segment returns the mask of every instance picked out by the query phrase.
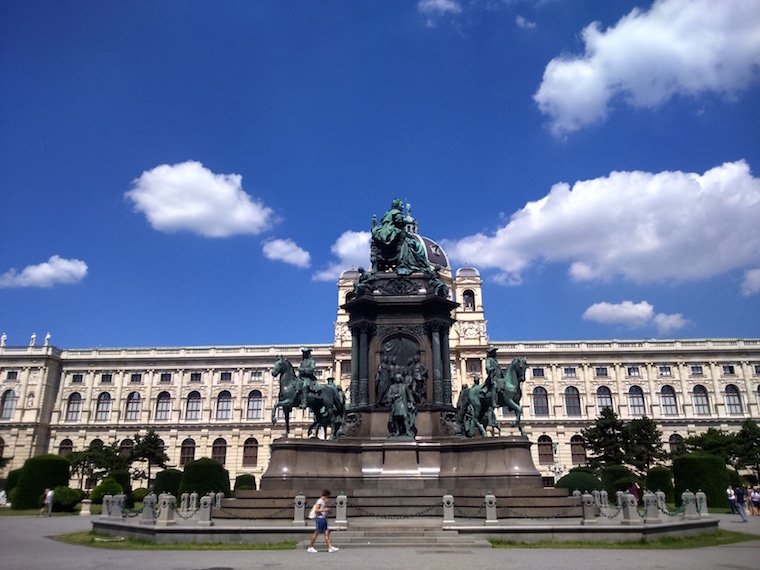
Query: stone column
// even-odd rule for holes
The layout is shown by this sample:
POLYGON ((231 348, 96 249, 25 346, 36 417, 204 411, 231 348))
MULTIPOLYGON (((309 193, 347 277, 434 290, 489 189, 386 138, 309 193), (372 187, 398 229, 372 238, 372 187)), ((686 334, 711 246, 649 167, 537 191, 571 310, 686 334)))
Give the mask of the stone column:
POLYGON ((294 516, 293 523, 294 525, 305 526, 305 511, 306 499, 304 495, 300 493, 294 497, 294 516))
POLYGON ((336 507, 336 514, 335 523, 344 525, 348 523, 347 518, 347 498, 346 493, 342 492, 337 496, 335 505, 336 507))
POLYGON ((445 327, 442 334, 442 344, 441 348, 442 354, 442 362, 443 368, 442 372, 443 386, 443 392, 442 396, 444 404, 450 405, 452 402, 452 391, 450 343, 449 331, 449 327, 445 327))
POLYGON ((443 404, 443 384, 441 342, 439 327, 437 323, 434 323, 431 328, 431 341, 433 361, 433 404, 443 404))
POLYGON ((496 497, 492 493, 488 493, 485 497, 485 501, 486 515, 485 525, 493 525, 498 524, 497 516, 496 503, 496 497))
POLYGON ((353 406, 357 406, 360 400, 359 381, 359 339, 356 328, 353 328, 351 332, 352 334, 351 361, 350 401, 353 406))
POLYGON ((368 346, 369 338, 367 324, 361 326, 360 335, 359 376, 359 386, 360 398, 358 403, 361 405, 369 405, 369 351, 368 346))
POLYGON ((454 511, 454 498, 451 494, 443 495, 443 524, 455 524, 454 511))

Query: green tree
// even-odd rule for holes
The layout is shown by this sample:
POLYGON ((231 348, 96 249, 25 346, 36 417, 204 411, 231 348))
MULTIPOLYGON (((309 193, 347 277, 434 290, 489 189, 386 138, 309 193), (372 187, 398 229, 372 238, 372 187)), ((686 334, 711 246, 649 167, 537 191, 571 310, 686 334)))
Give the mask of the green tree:
POLYGON ((702 452, 719 457, 723 460, 725 464, 729 464, 735 467, 737 454, 737 440, 736 435, 728 433, 716 428, 710 427, 702 434, 688 437, 684 441, 688 451, 693 452, 702 452))
POLYGON ((588 460, 589 465, 596 469, 609 464, 623 464, 625 457, 624 443, 625 439, 625 426, 623 421, 619 419, 616 413, 609 408, 604 408, 592 426, 580 431, 584 441, 584 447, 593 455, 588 460))
POLYGON ((135 433, 134 440, 134 445, 129 462, 138 461, 142 463, 147 462, 147 470, 136 470, 133 476, 137 479, 147 479, 149 486, 151 481, 151 467, 154 465, 165 469, 170 457, 164 452, 164 445, 157 432, 151 429, 143 437, 135 433))
POLYGON ((740 430, 735 437, 736 467, 754 470, 760 480, 760 428, 753 419, 746 419, 743 423, 740 430))
POLYGON ((654 421, 646 417, 632 420, 624 426, 624 441, 625 463, 631 466, 638 477, 643 479, 653 466, 663 461, 668 457, 668 453, 664 450, 662 440, 662 433, 657 427, 654 421))
POLYGON ((108 475, 111 471, 127 469, 130 462, 128 456, 123 455, 115 442, 107 446, 98 441, 90 445, 86 450, 69 453, 66 457, 71 465, 72 476, 79 477, 81 488, 86 480, 93 479, 97 481, 108 475))

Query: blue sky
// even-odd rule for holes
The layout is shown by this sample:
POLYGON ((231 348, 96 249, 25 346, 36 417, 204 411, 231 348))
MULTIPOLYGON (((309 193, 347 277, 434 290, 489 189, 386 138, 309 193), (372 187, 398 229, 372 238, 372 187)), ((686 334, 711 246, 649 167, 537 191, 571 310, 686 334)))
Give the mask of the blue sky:
POLYGON ((481 271, 491 340, 760 337, 760 5, 753 1, 498 0, 254 1, 22 1, 0 2, 0 327, 10 345, 26 345, 32 332, 60 347, 332 343, 340 271, 368 263, 368 232, 373 214, 381 216, 396 196, 411 203, 422 234, 443 244, 455 269, 468 263, 481 271))

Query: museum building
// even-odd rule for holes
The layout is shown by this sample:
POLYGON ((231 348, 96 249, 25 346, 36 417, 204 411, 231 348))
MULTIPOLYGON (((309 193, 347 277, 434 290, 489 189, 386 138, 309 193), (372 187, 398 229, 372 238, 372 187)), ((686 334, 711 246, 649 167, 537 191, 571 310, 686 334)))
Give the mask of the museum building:
MULTIPOLYGON (((173 468, 203 456, 223 462, 232 479, 243 472, 255 475, 258 481, 268 465, 270 444, 285 433, 281 408, 272 423, 272 411, 278 398, 278 380, 272 376, 273 361, 281 354, 298 366, 302 345, 57 349, 46 340, 39 346, 34 336, 27 346, 0 343, 0 457, 13 458, 0 473, 1 480, 31 457, 46 453, 62 454, 85 449, 95 440, 129 449, 135 434, 155 430, 161 437, 173 468)), ((678 445, 680 440, 713 427, 735 433, 746 418, 760 419, 760 339, 724 339, 565 341, 526 342, 489 340, 479 271, 463 266, 453 274, 445 264, 440 274, 456 304, 449 333, 452 401, 456 402, 463 384, 472 385, 474 376, 485 377, 486 348, 496 346, 502 367, 516 356, 525 356, 528 366, 522 392, 523 427, 532 444, 533 461, 547 484, 586 460, 580 431, 594 422, 603 408, 610 407, 625 421, 646 416, 654 420, 662 432, 666 451, 678 445)), ((317 378, 324 383, 330 376, 350 395, 352 338, 344 305, 353 296, 360 273, 349 269, 338 280, 338 307, 333 344, 310 345, 317 367, 317 378)), ((310 412, 294 409, 290 437, 303 438, 311 422, 310 412)), ((512 413, 497 413, 503 435, 517 435, 517 429, 510 427, 512 413)))

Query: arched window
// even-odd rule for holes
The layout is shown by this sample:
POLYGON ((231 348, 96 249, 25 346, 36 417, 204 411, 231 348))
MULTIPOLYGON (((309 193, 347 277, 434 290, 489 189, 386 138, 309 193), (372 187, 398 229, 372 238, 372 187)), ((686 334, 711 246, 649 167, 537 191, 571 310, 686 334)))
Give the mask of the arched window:
POLYGON ((728 384, 725 389, 725 400, 727 413, 733 415, 743 414, 740 392, 736 385, 732 384, 728 384))
POLYGON ((580 395, 578 389, 572 386, 566 388, 565 393, 565 404, 567 416, 581 416, 581 408, 580 395))
POLYGON ((158 394, 156 405, 155 419, 158 421, 166 421, 171 419, 171 397, 170 393, 166 391, 163 391, 158 394))
POLYGON ((125 420, 136 421, 140 419, 141 405, 141 400, 139 392, 131 392, 127 398, 126 411, 125 420))
POLYGON ((475 296, 472 290, 467 289, 463 291, 462 297, 463 303, 463 309, 466 311, 475 311, 475 296))
POLYGON ((194 439, 188 438, 183 441, 181 445, 180 454, 179 465, 183 466, 190 462, 194 461, 195 449, 195 444, 194 439))
POLYGON ((224 465, 226 461, 226 457, 227 443, 225 439, 221 438, 217 438, 213 443, 212 448, 212 459, 217 461, 223 465, 224 465))
POLYGON ((5 391, 0 399, 0 419, 12 419, 15 411, 16 403, 18 398, 13 389, 10 389, 5 391))
POLYGON ((612 395, 609 387, 605 386, 600 386, 597 390, 596 395, 597 413, 601 413, 602 409, 608 408, 612 410, 613 406, 612 399, 612 395))
POLYGON ((684 444, 683 437, 677 434, 674 434, 669 437, 669 445, 671 454, 681 454, 687 452, 684 444))
POLYGON ((545 388, 539 386, 534 388, 533 393, 533 412, 534 416, 549 416, 549 409, 548 394, 545 388))
POLYGON ((572 436, 570 441, 571 451, 571 460, 574 466, 585 465, 587 460, 583 437, 579 435, 572 436))
POLYGON ((192 391, 187 395, 186 412, 186 420, 197 420, 201 419, 202 400, 199 391, 192 391))
POLYGON ((254 390, 249 393, 247 403, 246 419, 261 419, 263 416, 263 398, 261 392, 257 390, 254 390))
POLYGON ((232 411, 232 397, 230 392, 226 390, 219 392, 217 399, 217 405, 216 420, 227 420, 231 419, 232 411))
POLYGON ((243 467, 256 467, 258 458, 258 441, 254 438, 247 438, 244 444, 243 453, 243 467))
POLYGON ((102 440, 98 438, 92 440, 89 446, 89 449, 99 449, 103 448, 104 444, 102 440))
POLYGON ((694 386, 692 395, 693 401, 694 411, 696 415, 710 415, 710 410, 708 394, 706 388, 702 385, 698 384, 694 386))
POLYGON ((134 448, 134 441, 130 439, 123 439, 120 445, 119 455, 123 457, 129 457, 131 453, 134 448))
POLYGON ((82 400, 81 395, 77 392, 73 392, 75 393, 70 394, 67 401, 65 421, 79 421, 81 415, 82 405, 82 400))
POLYGON ((634 417, 640 417, 645 415, 645 404, 643 390, 638 386, 634 385, 629 388, 628 396, 630 415, 634 417))
POLYGON ((103 392, 98 396, 96 406, 95 421, 108 421, 110 417, 111 407, 111 397, 109 393, 103 392))
POLYGON ((661 389, 660 396, 662 411, 663 415, 678 415, 678 409, 675 391, 671 385, 664 385, 661 389))
POLYGON ((554 463, 554 457, 552 440, 548 435, 543 435, 538 437, 537 443, 539 464, 546 465, 554 463))
POLYGON ((58 455, 64 456, 72 452, 73 452, 73 443, 71 439, 66 438, 60 442, 59 446, 58 455))

